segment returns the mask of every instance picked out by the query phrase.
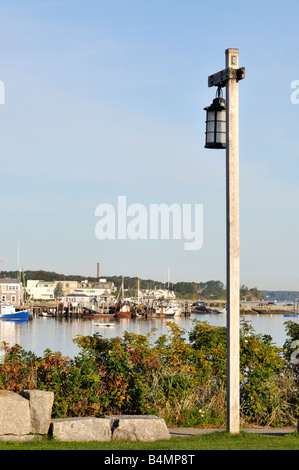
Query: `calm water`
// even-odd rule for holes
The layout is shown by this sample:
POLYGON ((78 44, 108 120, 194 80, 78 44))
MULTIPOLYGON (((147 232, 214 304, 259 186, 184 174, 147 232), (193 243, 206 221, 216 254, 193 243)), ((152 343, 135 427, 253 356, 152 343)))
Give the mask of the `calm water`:
MULTIPOLYGON (((141 334, 147 334, 153 328, 157 328, 154 338, 168 332, 167 323, 168 319, 153 319, 149 320, 137 319, 126 319, 124 318, 115 320, 107 319, 108 323, 115 323, 113 327, 99 327, 92 324, 102 322, 102 318, 93 321, 89 319, 63 320, 57 320, 53 318, 36 317, 28 322, 6 321, 0 321, 0 342, 5 341, 12 345, 16 343, 20 345, 27 351, 31 350, 38 355, 42 355, 45 349, 49 348, 53 351, 59 351, 65 356, 73 357, 78 354, 80 350, 72 340, 77 335, 91 335, 97 332, 104 338, 110 338, 118 336, 122 337, 125 331, 141 334)), ((246 315, 246 320, 250 321, 256 333, 267 334, 273 338, 273 342, 278 346, 282 346, 287 338, 284 323, 289 320, 295 321, 298 324, 298 317, 293 317, 287 318, 282 315, 246 315)), ((186 339, 189 332, 194 326, 193 320, 207 321, 207 323, 217 326, 226 326, 226 315, 220 314, 192 314, 191 317, 176 317, 171 320, 185 330, 186 334, 186 339)))

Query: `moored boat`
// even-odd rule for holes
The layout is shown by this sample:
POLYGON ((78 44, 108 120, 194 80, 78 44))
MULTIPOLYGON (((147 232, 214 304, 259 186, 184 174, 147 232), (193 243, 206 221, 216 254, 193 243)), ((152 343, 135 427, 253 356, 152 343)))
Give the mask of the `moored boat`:
POLYGON ((125 302, 125 303, 119 301, 119 302, 116 303, 115 308, 115 316, 121 318, 131 318, 135 316, 135 311, 132 310, 131 305, 129 302, 125 302))
POLYGON ((41 317, 46 317, 50 318, 55 317, 55 313, 52 311, 41 311, 43 312, 39 312, 37 315, 41 317))
POLYGON ((156 303, 151 306, 148 310, 146 314, 147 319, 148 318, 167 318, 171 317, 180 316, 181 314, 181 308, 173 303, 161 302, 160 303, 156 303))
POLYGON ((112 318, 116 316, 115 313, 115 309, 114 307, 104 308, 99 310, 95 310, 87 307, 84 307, 85 312, 82 317, 83 319, 102 318, 112 318))
POLYGON ((213 313, 222 314, 226 314, 227 312, 226 308, 216 308, 213 312, 213 313))
POLYGON ((0 319, 7 320, 28 320, 29 318, 29 309, 26 310, 16 311, 14 306, 12 305, 0 305, 0 319))
POLYGON ((115 316, 119 318, 132 318, 136 316, 135 306, 133 309, 133 306, 129 300, 125 299, 124 298, 124 281, 122 276, 122 282, 120 291, 115 304, 115 316))
POLYGON ((86 313, 82 315, 82 318, 85 319, 102 318, 112 318, 116 316, 113 312, 113 314, 102 313, 98 312, 95 311, 93 314, 91 311, 88 313, 86 313))

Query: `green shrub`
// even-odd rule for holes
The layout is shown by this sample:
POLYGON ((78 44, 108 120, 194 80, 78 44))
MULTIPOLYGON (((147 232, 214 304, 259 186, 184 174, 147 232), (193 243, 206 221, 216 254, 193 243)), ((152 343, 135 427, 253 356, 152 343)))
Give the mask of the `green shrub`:
MULTIPOLYGON (((17 392, 23 389, 37 389, 54 391, 53 417, 90 416, 102 417, 106 414, 156 414, 165 418, 167 424, 191 426, 213 425, 218 426, 225 425, 226 419, 226 328, 209 326, 206 322, 195 322, 187 342, 185 332, 173 322, 168 322, 169 332, 154 341, 151 335, 141 335, 125 332, 123 338, 104 339, 97 334, 92 336, 79 336, 75 340, 81 351, 74 359, 63 357, 59 352, 45 351, 41 358, 17 345, 10 347, 5 343, 5 361, 0 366, 0 389, 8 389, 17 392)), ((242 422, 275 426, 295 423, 298 416, 298 366, 291 363, 291 343, 299 331, 292 325, 287 325, 292 338, 283 349, 273 345, 271 337, 256 334, 250 325, 243 320, 240 332, 240 393, 242 422)))

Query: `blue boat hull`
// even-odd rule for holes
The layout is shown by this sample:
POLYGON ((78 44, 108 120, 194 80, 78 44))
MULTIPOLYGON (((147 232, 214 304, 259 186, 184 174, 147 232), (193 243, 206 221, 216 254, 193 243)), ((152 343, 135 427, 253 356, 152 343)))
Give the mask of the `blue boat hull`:
POLYGON ((28 320, 29 318, 29 310, 22 310, 24 311, 13 312, 15 313, 0 314, 0 321, 1 319, 8 320, 28 320))

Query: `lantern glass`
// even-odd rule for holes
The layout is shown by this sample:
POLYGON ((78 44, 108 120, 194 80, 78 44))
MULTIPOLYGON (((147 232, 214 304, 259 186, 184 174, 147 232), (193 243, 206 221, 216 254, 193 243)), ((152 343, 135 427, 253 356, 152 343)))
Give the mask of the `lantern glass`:
POLYGON ((216 133, 216 140, 219 145, 221 145, 220 149, 221 148, 226 148, 226 133, 220 132, 222 133, 216 133))
POLYGON ((220 92, 218 89, 218 97, 214 99, 212 105, 206 108, 206 141, 205 148, 214 148, 221 149, 226 148, 226 107, 225 100, 220 97, 220 92))
POLYGON ((215 127, 215 121, 207 121, 207 127, 206 125, 207 133, 214 133, 215 127))
POLYGON ((215 111, 208 111, 207 114, 207 119, 208 123, 210 121, 215 121, 215 111))

